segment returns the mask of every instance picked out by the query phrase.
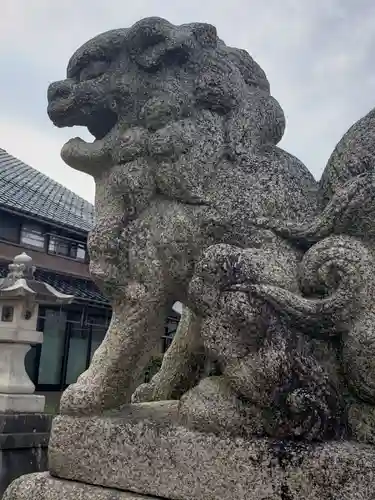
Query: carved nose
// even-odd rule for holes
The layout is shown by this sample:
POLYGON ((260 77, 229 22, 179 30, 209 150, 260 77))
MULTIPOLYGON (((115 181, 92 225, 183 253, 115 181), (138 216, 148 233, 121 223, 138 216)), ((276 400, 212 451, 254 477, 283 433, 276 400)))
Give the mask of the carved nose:
POLYGON ((72 83, 68 80, 64 80, 60 81, 54 82, 48 86, 47 96, 48 102, 54 101, 55 99, 59 99, 68 97, 70 95, 72 88, 72 83))

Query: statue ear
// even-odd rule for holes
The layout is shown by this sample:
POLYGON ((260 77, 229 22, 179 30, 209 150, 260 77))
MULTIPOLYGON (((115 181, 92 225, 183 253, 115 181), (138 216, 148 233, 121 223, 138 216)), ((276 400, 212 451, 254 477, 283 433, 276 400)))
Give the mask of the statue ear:
POLYGON ((156 69, 160 64, 177 65, 184 63, 189 57, 192 51, 204 48, 216 47, 218 40, 216 28, 210 24, 200 23, 176 27, 163 20, 155 19, 150 26, 143 27, 146 29, 139 29, 142 27, 140 23, 128 39, 132 41, 128 43, 135 60, 139 66, 149 70, 156 69))
POLYGON ((215 27, 209 24, 203 23, 196 23, 193 27, 192 31, 196 38, 199 43, 204 47, 216 47, 218 40, 217 32, 215 27))

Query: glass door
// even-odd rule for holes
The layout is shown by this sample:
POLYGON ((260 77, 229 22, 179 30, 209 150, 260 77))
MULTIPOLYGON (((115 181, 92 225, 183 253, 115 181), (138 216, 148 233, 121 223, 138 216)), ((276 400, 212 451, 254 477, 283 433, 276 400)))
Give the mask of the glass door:
POLYGON ((110 315, 101 313, 101 315, 97 314, 88 314, 87 319, 87 325, 89 326, 91 339, 90 348, 90 354, 89 361, 91 362, 92 357, 97 348, 99 347, 103 340, 107 331, 110 319, 110 315))
POLYGON ((91 309, 74 305, 68 309, 50 308, 41 307, 39 317, 38 329, 44 332, 44 341, 42 345, 32 349, 26 360, 27 370, 34 382, 35 379, 38 391, 62 391, 69 385, 75 382, 81 373, 87 369, 93 354, 104 338, 110 318, 110 311, 91 309), (35 375, 32 377, 33 371, 35 375))
POLYGON ((66 331, 66 325, 67 315, 64 311, 56 309, 46 309, 41 319, 43 323, 43 342, 41 347, 38 370, 38 377, 37 382, 38 390, 61 390, 61 378, 64 358, 66 331))
POLYGON ((69 313, 67 326, 68 344, 66 367, 64 377, 64 382, 66 386, 76 382, 79 375, 85 371, 88 363, 89 341, 89 330, 84 323, 84 311, 80 313, 69 313))

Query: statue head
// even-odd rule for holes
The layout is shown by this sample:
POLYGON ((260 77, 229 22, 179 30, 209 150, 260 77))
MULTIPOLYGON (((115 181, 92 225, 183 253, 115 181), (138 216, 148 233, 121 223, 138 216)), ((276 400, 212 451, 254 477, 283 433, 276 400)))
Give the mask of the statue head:
MULTIPOLYGON (((105 165, 127 161, 134 155, 170 156, 175 153, 176 145, 172 148, 168 143, 168 135, 179 135, 173 124, 186 120, 202 119, 193 143, 203 134, 210 135, 213 124, 213 134, 222 136, 220 143, 227 152, 239 152, 249 147, 247 142, 271 142, 275 144, 281 139, 284 129, 284 115, 279 105, 270 95, 269 84, 264 72, 246 51, 228 47, 218 37, 215 28, 209 24, 199 23, 176 26, 161 18, 148 18, 138 22, 128 29, 118 29, 104 33, 90 40, 77 50, 69 61, 66 79, 51 84, 48 91, 48 115, 57 127, 85 126, 96 139, 91 145, 77 138, 72 140, 63 147, 62 156, 66 164, 93 174, 95 164, 105 165)), ((180 151, 187 148, 187 139, 180 145, 180 151)), ((184 129, 180 134, 189 136, 184 129)))

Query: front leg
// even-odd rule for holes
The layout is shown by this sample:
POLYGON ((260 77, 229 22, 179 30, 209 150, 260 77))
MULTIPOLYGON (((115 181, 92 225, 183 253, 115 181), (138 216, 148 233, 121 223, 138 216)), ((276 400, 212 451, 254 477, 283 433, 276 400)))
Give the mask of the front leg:
POLYGON ((61 400, 60 410, 61 414, 96 414, 108 409, 118 408, 122 404, 128 403, 139 379, 153 352, 162 334, 165 319, 170 303, 166 301, 164 295, 151 290, 146 292, 141 285, 132 284, 127 287, 128 295, 125 301, 114 302, 112 319, 104 341, 94 354, 92 361, 88 370, 81 375, 76 383, 71 385, 64 393, 61 400))
POLYGON ((200 333, 201 325, 201 319, 194 314, 190 309, 184 307, 180 321, 175 336, 171 345, 164 356, 161 368, 149 383, 140 385, 132 397, 132 402, 158 401, 171 399, 179 395, 189 389, 195 384, 200 366, 204 359, 203 345, 200 333))

